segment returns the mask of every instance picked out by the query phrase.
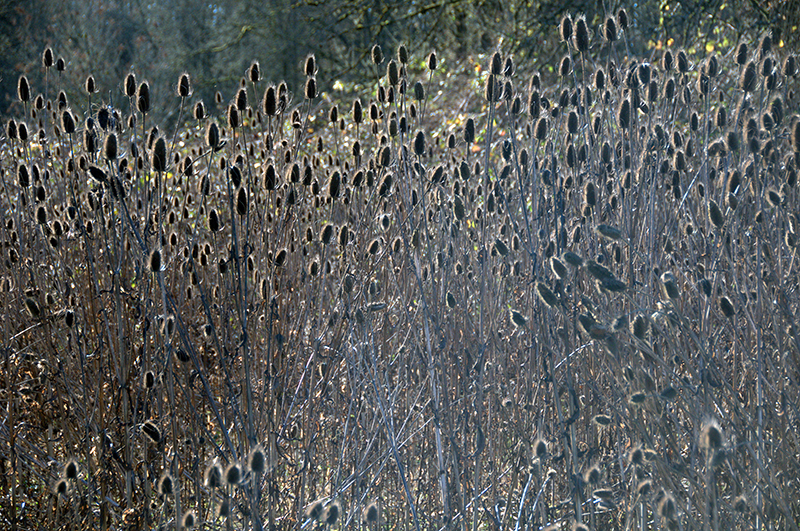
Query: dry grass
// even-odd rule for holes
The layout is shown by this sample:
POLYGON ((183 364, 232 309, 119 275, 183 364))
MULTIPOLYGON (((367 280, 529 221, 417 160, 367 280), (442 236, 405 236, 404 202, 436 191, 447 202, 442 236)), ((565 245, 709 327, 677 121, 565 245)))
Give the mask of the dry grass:
POLYGON ((787 70, 787 53, 762 41, 743 52, 698 59, 677 52, 652 63, 626 56, 622 19, 586 43, 581 22, 560 26, 567 58, 553 84, 517 78, 512 59, 493 55, 465 108, 479 108, 475 114, 450 116, 436 98, 440 70, 413 70, 403 49, 383 59, 374 101, 320 106, 311 61, 306 87, 267 86, 254 74, 209 116, 199 116, 186 78, 177 83, 180 112, 196 118, 169 132, 148 121, 150 88, 134 78, 120 82, 129 100, 110 110, 89 93, 84 101, 59 103, 57 80, 39 102, 36 87, 20 88, 26 118, 7 121, 0 145, 2 252, 0 302, 7 310, 1 326, 0 518, 11 529, 199 527, 213 529, 321 527, 371 529, 537 529, 554 524, 581 529, 681 529, 798 528, 798 402, 797 170, 800 153, 796 71, 787 70))

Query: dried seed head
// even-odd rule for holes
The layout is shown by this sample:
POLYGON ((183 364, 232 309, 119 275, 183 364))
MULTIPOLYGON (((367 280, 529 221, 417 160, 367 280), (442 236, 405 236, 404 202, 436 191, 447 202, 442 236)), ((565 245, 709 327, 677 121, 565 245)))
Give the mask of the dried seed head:
POLYGON ((104 156, 107 160, 111 161, 115 161, 118 155, 117 148, 117 138, 116 133, 111 132, 107 135, 104 142, 103 149, 104 156))
POLYGON ((315 76, 317 71, 316 66, 315 56, 312 54, 306 57, 304 67, 304 71, 306 76, 315 76))
POLYGON ((619 25, 622 30, 626 30, 628 28, 629 22, 628 16, 626 11, 624 8, 620 8, 617 14, 617 18, 619 25))
POLYGON ((567 42, 571 39, 573 31, 573 22, 571 16, 567 13, 561 20, 559 27, 559 32, 562 42, 567 42))
POLYGON ((380 512, 378 505, 374 500, 366 506, 363 512, 363 518, 364 522, 368 523, 377 522, 379 518, 380 512))
POLYGON ((746 92, 751 93, 755 90, 757 81, 756 68, 754 61, 749 61, 742 71, 739 81, 739 88, 746 92))
POLYGON ((400 63, 404 65, 408 64, 409 57, 407 47, 403 44, 399 44, 397 51, 397 58, 400 63))
POLYGON ((54 494, 61 496, 66 496, 69 490, 69 485, 68 481, 64 478, 60 478, 56 483, 54 487, 54 494))
POLYGON ((679 73, 684 73, 688 72, 689 68, 689 62, 688 57, 684 49, 680 49, 677 55, 677 65, 679 73))
POLYGON ((535 456, 539 459, 543 459, 547 455, 548 451, 548 445, 546 441, 542 438, 538 438, 533 444, 533 448, 535 456))
POLYGON ((143 385, 147 390, 152 389, 155 385, 156 379, 155 375, 153 371, 148 371, 144 373, 143 381, 143 385))
POLYGON ((325 509, 322 516, 321 520, 327 525, 332 526, 336 523, 339 517, 341 511, 339 502, 336 501, 329 504, 325 509))
POLYGON ((617 118, 619 126, 623 129, 628 129, 630 125, 631 115, 631 102, 629 98, 622 99, 622 101, 618 109, 617 114, 617 118))
POLYGON ((542 141, 546 139, 547 136, 548 124, 546 117, 542 117, 537 120, 535 128, 535 132, 534 136, 538 141, 542 141))
POLYGON ((262 446, 258 444, 251 452, 248 459, 248 468, 252 471, 256 473, 264 473, 266 470, 266 455, 264 450, 262 446))
POLYGON ((791 128, 791 133, 790 138, 791 146, 792 150, 796 153, 800 152, 800 120, 795 120, 791 128))
POLYGON ((174 493, 174 481, 172 475, 165 471, 160 478, 158 484, 158 491, 161 496, 168 496, 174 493))
POLYGON ((54 63, 54 56, 53 51, 51 47, 47 47, 44 51, 42 57, 42 64, 44 68, 51 68, 54 63))
POLYGON ((352 108, 352 118, 354 123, 359 124, 363 123, 363 109, 361 101, 359 98, 354 100, 352 108))
POLYGON ((166 140, 162 137, 158 137, 154 144, 151 155, 151 166, 154 171, 161 172, 166 171, 167 161, 167 153, 166 140))
POLYGON ((617 25, 616 21, 613 17, 609 17, 605 19, 604 30, 604 36, 605 40, 609 42, 613 42, 617 40, 617 25))
POLYGON ((21 102, 25 103, 29 102, 31 97, 30 86, 27 78, 25 75, 21 75, 18 80, 17 91, 18 98, 21 102))
POLYGON ((190 510, 184 514, 182 522, 182 527, 185 529, 193 529, 196 524, 196 517, 194 511, 190 510))
POLYGON ((414 141, 414 153, 418 156, 422 156, 425 152, 426 145, 425 140, 425 133, 421 130, 416 133, 414 141))
POLYGON ((707 450, 715 450, 721 448, 723 444, 723 436, 722 431, 719 425, 716 421, 712 420, 713 421, 707 421, 704 425, 700 435, 700 447, 707 450))
POLYGON ((241 482, 243 477, 242 470, 241 466, 237 463, 232 463, 226 468, 224 477, 225 481, 228 486, 236 486, 241 482))
POLYGON ((642 481, 638 484, 636 489, 637 493, 640 497, 644 497, 648 495, 652 490, 653 485, 651 480, 647 479, 642 481))
POLYGON ((527 320, 519 311, 515 310, 511 310, 511 318, 513 323, 518 327, 524 327, 527 321, 527 320))
POLYGON ((320 499, 314 501, 308 505, 305 509, 304 514, 307 519, 314 520, 319 520, 324 510, 324 499, 320 499))
POLYGON ((151 272, 160 272, 162 269, 162 258, 160 249, 156 248, 151 253, 149 257, 149 268, 151 272))
POLYGON ((584 481, 591 485, 596 485, 600 482, 602 475, 600 469, 596 466, 592 466, 584 472, 584 481))
POLYGON ((712 198, 709 202, 708 208, 709 218, 714 226, 718 228, 722 228, 725 223, 725 219, 724 215, 716 202, 712 198))
POLYGON ((137 108, 142 114, 146 114, 150 109, 151 100, 150 99, 150 93, 149 84, 146 80, 139 85, 137 90, 136 97, 137 108))
POLYGON ((304 92, 305 98, 311 100, 317 97, 317 90, 316 79, 313 77, 308 77, 306 81, 305 88, 304 92))
POLYGON ((432 71, 436 70, 437 66, 437 56, 435 51, 434 51, 429 54, 427 61, 427 66, 430 71, 432 71))
POLYGON ((612 420, 610 416, 601 414, 597 414, 599 415, 594 416, 592 420, 596 424, 603 427, 608 426, 610 425, 612 420))
POLYGON ((720 310, 726 318, 732 318, 735 314, 735 310, 730 299, 726 296, 722 296, 719 300, 719 304, 720 310))
POLYGON ((73 480, 77 479, 79 472, 79 467, 77 461, 73 459, 71 459, 65 464, 63 472, 63 477, 69 480, 73 480))
POLYGON ((212 489, 218 488, 222 486, 222 469, 218 462, 214 461, 206 469, 204 476, 204 482, 206 486, 212 489))
POLYGON ((589 32, 585 17, 581 15, 576 22, 574 30, 573 43, 578 52, 582 53, 588 51, 589 47, 589 32))
POLYGON ((398 85, 400 80, 399 75, 399 68, 397 62, 393 59, 388 62, 387 68, 387 78, 389 86, 395 87, 398 85))
POLYGON ((548 307, 552 308, 556 308, 559 304, 559 299, 548 286, 540 282, 536 282, 536 291, 538 296, 548 307))
POLYGON ((142 432, 154 443, 158 444, 161 440, 161 432, 157 425, 151 421, 146 421, 142 426, 142 432))
POLYGON ((179 77, 179 78, 176 90, 178 97, 185 98, 190 96, 192 92, 191 87, 191 82, 190 77, 188 73, 184 72, 179 77))
POLYGON ((61 117, 61 121, 62 129, 64 133, 70 135, 75 132, 75 122, 74 118, 70 109, 65 109, 62 113, 61 117))
POLYGON ((247 74, 248 79, 252 83, 258 83, 261 79, 260 66, 258 61, 254 61, 248 69, 247 74))
POLYGON ((371 59, 374 65, 379 65, 383 63, 384 57, 381 46, 377 44, 372 47, 371 52, 371 59))

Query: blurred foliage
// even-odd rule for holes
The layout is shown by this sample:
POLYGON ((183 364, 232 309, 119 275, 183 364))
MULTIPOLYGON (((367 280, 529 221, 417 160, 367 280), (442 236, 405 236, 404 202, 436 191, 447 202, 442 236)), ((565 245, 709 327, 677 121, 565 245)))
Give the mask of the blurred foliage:
MULTIPOLYGON (((505 0, 453 0, 421 1, 327 0, 214 1, 182 0, 0 0, 0 112, 7 113, 14 104, 18 75, 27 73, 36 91, 46 91, 42 66, 29 58, 50 46, 68 62, 61 87, 79 87, 90 73, 100 80, 119 79, 117 86, 99 86, 99 99, 110 104, 121 97, 120 83, 130 69, 151 82, 155 109, 172 109, 169 116, 158 116, 157 120, 175 118, 178 106, 174 103, 175 71, 183 70, 192 74, 195 96, 210 104, 219 90, 225 103, 232 96, 251 61, 259 60, 264 79, 271 82, 286 80, 291 90, 300 91, 299 66, 307 54, 314 52, 329 84, 339 79, 347 86, 362 78, 372 44, 381 44, 387 56, 402 41, 419 57, 435 49, 441 60, 460 63, 471 55, 497 50, 514 55, 519 69, 546 71, 561 55, 556 27, 563 13, 585 13, 598 42, 598 28, 607 14, 625 6, 629 14, 628 43, 638 43, 631 53, 641 56, 660 45, 684 46, 709 45, 724 53, 742 39, 754 40, 770 29, 789 46, 798 45, 800 1, 776 2, 753 0, 702 0, 646 2, 639 4, 597 2, 586 0, 505 0)), ((71 101, 88 101, 84 95, 67 93, 71 101)))

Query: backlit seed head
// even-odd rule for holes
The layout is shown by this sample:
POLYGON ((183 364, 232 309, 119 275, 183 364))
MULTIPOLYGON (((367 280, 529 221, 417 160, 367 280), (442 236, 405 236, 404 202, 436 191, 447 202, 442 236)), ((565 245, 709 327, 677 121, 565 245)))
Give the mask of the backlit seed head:
POLYGON ((151 421, 146 421, 142 426, 142 432, 154 443, 158 444, 161 440, 161 432, 157 425, 151 421))
POLYGON ((617 23, 614 17, 608 17, 605 21, 603 35, 606 41, 613 42, 617 40, 617 23))
POLYGON ((642 481, 638 484, 636 489, 638 496, 643 497, 647 496, 652 490, 653 486, 652 481, 648 479, 642 481))
POLYGON ((252 471, 256 473, 264 473, 266 470, 266 455, 264 450, 262 446, 258 444, 251 452, 248 459, 248 468, 252 471))
POLYGON ((430 71, 432 71, 436 70, 437 66, 437 56, 435 51, 434 51, 429 54, 429 55, 427 59, 427 66, 430 71))
POLYGON ((59 496, 66 496, 69 491, 69 485, 68 481, 64 478, 60 478, 55 484, 54 489, 54 493, 59 496))
POLYGON ((559 27, 559 32, 562 42, 567 42, 571 39, 573 32, 573 22, 571 17, 568 13, 561 20, 559 27))
POLYGON ((741 73, 739 80, 739 88, 747 92, 751 93, 755 90, 757 81, 756 68, 754 61, 749 61, 741 73))
POLYGON ((161 496, 168 496, 173 494, 174 490, 174 480, 171 474, 164 472, 160 478, 157 487, 158 491, 161 496))
POLYGON ((235 486, 239 484, 243 479, 243 475, 241 466, 237 463, 232 463, 226 468, 224 476, 225 482, 228 486, 235 486))
POLYGON ((323 513, 325 506, 325 499, 318 499, 309 504, 304 510, 304 514, 307 519, 314 520, 319 520, 323 513))
POLYGON ((54 56, 53 51, 51 47, 47 47, 44 51, 42 57, 42 66, 45 68, 51 68, 54 64, 54 56))
POLYGON ((154 249, 151 253, 149 257, 149 268, 151 272, 160 272, 162 269, 162 258, 160 249, 154 249))
POLYGON ((511 318, 513 323, 518 327, 525 327, 527 320, 519 311, 515 310, 511 310, 511 318))
POLYGON ((77 461, 73 459, 71 459, 65 464, 63 472, 63 477, 69 480, 73 480, 77 479, 79 472, 79 467, 77 461))
POLYGON ((141 113, 145 114, 149 112, 151 103, 150 96, 150 91, 149 84, 146 80, 139 85, 136 94, 136 102, 137 108, 141 113))
POLYGON ((382 64, 384 60, 384 56, 380 45, 377 44, 372 47, 371 52, 371 59, 374 65, 378 65, 382 64))
POLYGON ((602 475, 599 466, 592 466, 584 472, 584 481, 591 485, 596 485, 600 482, 602 475))
POLYGON ((533 445, 533 450, 535 455, 537 459, 542 459, 547 456, 548 450, 548 445, 546 441, 542 438, 538 438, 533 445))
POLYGON ((732 318, 735 314, 735 310, 731 301, 727 296, 722 296, 719 300, 719 304, 720 310, 726 318, 732 318))
POLYGON ((192 529, 195 527, 197 519, 193 510, 190 510, 183 515, 182 524, 183 529, 192 529))
POLYGON ((21 75, 18 80, 17 91, 18 98, 21 102, 25 103, 29 102, 31 97, 30 86, 27 78, 25 75, 21 75))
POLYGON ((341 508, 338 501, 334 501, 327 506, 323 512, 321 520, 326 524, 330 526, 335 525, 338 519, 341 512, 341 508))
POLYGON ((594 416, 592 420, 597 425, 605 427, 610 425, 612 421, 611 417, 607 415, 601 414, 597 414, 599 415, 594 416))
POLYGON ((212 489, 218 488, 222 486, 222 469, 218 462, 213 462, 206 468, 204 476, 204 482, 206 486, 212 489))
POLYGON ((559 299, 548 286, 540 282, 536 282, 536 291, 538 296, 548 307, 553 308, 557 307, 559 304, 559 299))
POLYGON ((380 515, 380 511, 377 503, 373 501, 366 506, 363 512, 363 517, 364 522, 368 523, 377 522, 380 515))
POLYGON ((31 298, 32 297, 27 297, 24 301, 25 307, 29 315, 34 319, 39 319, 41 316, 41 311, 39 306, 35 299, 31 298))
POLYGON ((644 453, 642 447, 637 447, 630 453, 629 457, 630 463, 636 465, 641 466, 644 461, 644 453))
POLYGON ((707 450, 715 450, 721 448, 723 444, 723 436, 722 431, 719 425, 715 420, 705 422, 700 435, 700 447, 707 450))
POLYGON ((588 51, 589 47, 589 32, 587 23, 585 17, 581 15, 575 23, 573 39, 573 43, 578 52, 582 53, 588 51))
POLYGON ((313 77, 308 77, 306 81, 305 88, 304 92, 305 98, 310 100, 317 97, 317 88, 316 79, 313 77))
POLYGON ((61 123, 62 129, 64 133, 70 135, 75 132, 75 122, 74 118, 70 109, 65 109, 61 115, 61 123))
POLYGON ((725 223, 725 218, 721 210, 716 202, 712 198, 709 202, 708 208, 709 218, 714 226, 718 228, 722 228, 725 223))

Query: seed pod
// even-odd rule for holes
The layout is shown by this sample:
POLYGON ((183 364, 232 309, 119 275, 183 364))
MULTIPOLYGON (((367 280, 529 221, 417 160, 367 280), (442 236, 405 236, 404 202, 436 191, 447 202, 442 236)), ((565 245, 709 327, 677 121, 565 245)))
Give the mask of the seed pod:
POLYGON ((262 99, 262 109, 264 113, 268 116, 272 117, 278 114, 278 99, 275 86, 271 85, 265 89, 264 95, 262 99))
POLYGON ((304 71, 306 76, 315 76, 317 71, 316 67, 315 56, 312 54, 306 57, 304 67, 304 71))
POLYGON ((464 139, 467 144, 472 144, 475 139, 475 126, 473 118, 468 118, 465 124, 464 133, 464 139))
POLYGON ((161 172, 166 171, 167 159, 167 151, 165 137, 158 137, 155 142, 153 148, 151 155, 151 166, 154 171, 161 172))
POLYGON ((546 117, 542 117, 537 120, 535 128, 535 132, 534 136, 538 141, 542 141, 546 139, 547 136, 548 124, 546 117))
POLYGON ((352 110, 352 116, 353 122, 357 124, 361 124, 363 120, 363 110, 361 101, 358 97, 353 103, 352 110))
POLYGON ((617 40, 617 25, 615 19, 612 17, 607 17, 605 21, 604 28, 604 37, 607 42, 613 42, 617 40))
POLYGON ((75 122, 74 118, 70 109, 65 109, 62 113, 61 117, 61 121, 62 129, 64 133, 70 135, 75 132, 75 122))
POLYGON ((397 86, 399 82, 399 70, 397 62, 393 59, 388 62, 387 68, 387 76, 388 84, 393 87, 397 86))
POLYGON ((723 214, 717 203, 713 199, 709 201, 708 209, 709 217, 713 225, 718 228, 722 228, 725 222, 725 219, 723 214))
POLYGON ((620 128, 624 129, 628 129, 630 127, 631 113, 631 102, 629 98, 622 99, 622 101, 618 109, 617 116, 618 123, 620 128))
POLYGON ((317 90, 316 81, 314 77, 309 77, 306 81, 304 95, 305 93, 305 98, 310 100, 317 97, 317 90))
POLYGON ((372 61, 375 65, 379 65, 383 63, 384 57, 381 46, 377 44, 372 47, 371 52, 371 57, 372 61))
POLYGON ((26 103, 30 101, 31 95, 30 89, 30 85, 26 76, 25 75, 21 75, 18 80, 17 93, 19 101, 26 103))
POLYGON ((414 153, 418 156, 422 156, 425 152, 425 137, 424 132, 420 130, 417 133, 414 140, 414 153))
POLYGON ((434 51, 429 54, 427 61, 427 66, 430 71, 432 71, 436 70, 437 66, 437 56, 435 51, 434 51))
POLYGON ((679 50, 677 57, 677 63, 678 71, 683 74, 689 71, 689 62, 688 57, 685 50, 679 50))

